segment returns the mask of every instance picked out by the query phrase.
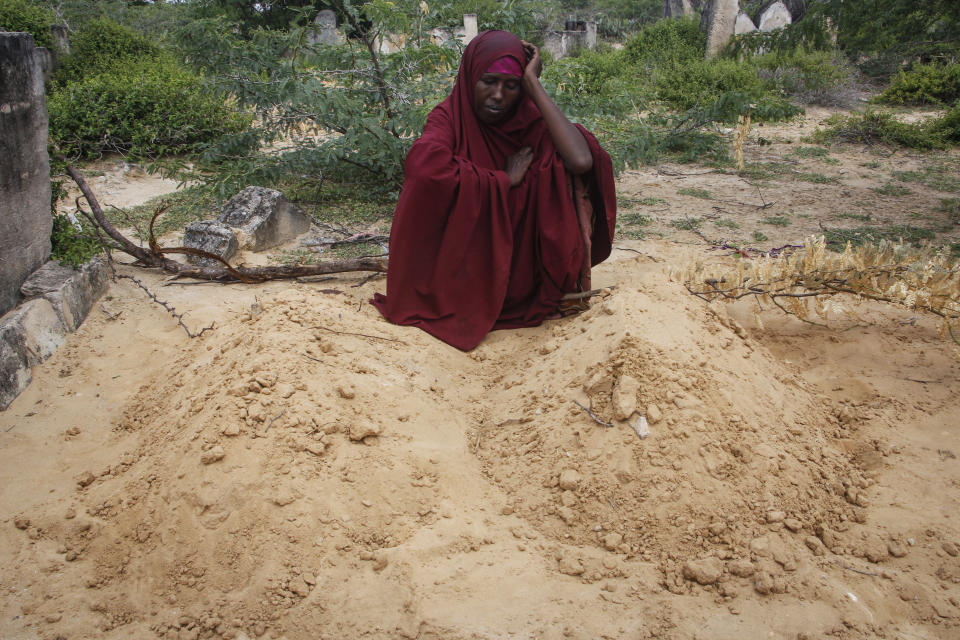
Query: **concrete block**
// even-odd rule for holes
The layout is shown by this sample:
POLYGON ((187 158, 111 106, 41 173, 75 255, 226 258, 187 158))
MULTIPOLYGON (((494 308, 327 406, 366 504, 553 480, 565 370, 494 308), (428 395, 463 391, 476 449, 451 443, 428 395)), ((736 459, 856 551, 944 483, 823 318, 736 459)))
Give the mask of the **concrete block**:
POLYGON ((759 29, 764 32, 768 32, 778 28, 782 28, 792 23, 792 17, 789 9, 783 2, 777 1, 772 4, 761 13, 758 23, 759 29))
POLYGON ((68 266, 63 266, 53 261, 48 262, 30 276, 21 287, 21 293, 26 299, 41 297, 50 302, 66 330, 72 333, 80 326, 94 304, 106 291, 109 280, 109 268, 104 259, 94 258, 76 270, 68 266))
POLYGON ((27 387, 32 379, 32 367, 43 362, 50 357, 63 342, 67 332, 56 312, 48 300, 42 298, 26 301, 0 319, 0 409, 5 410, 22 391, 27 387))
MULTIPOLYGON (((185 230, 183 238, 183 246, 202 250, 219 256, 228 262, 236 253, 239 246, 236 234, 227 226, 216 221, 201 221, 188 224, 185 230)), ((186 254, 187 262, 201 266, 223 266, 220 262, 207 258, 186 254)))
POLYGON ((31 34, 0 32, 0 315, 14 308, 20 300, 19 288, 30 274, 48 260, 51 248, 50 177, 47 150, 47 132, 48 118, 45 104, 43 60, 47 58, 46 51, 35 47, 31 34))
POLYGON ((293 239, 297 236, 308 231, 311 223, 309 218, 298 208, 292 204, 278 191, 261 187, 249 186, 229 200, 224 206, 222 212, 217 221, 239 231, 238 238, 240 247, 260 251, 293 239))

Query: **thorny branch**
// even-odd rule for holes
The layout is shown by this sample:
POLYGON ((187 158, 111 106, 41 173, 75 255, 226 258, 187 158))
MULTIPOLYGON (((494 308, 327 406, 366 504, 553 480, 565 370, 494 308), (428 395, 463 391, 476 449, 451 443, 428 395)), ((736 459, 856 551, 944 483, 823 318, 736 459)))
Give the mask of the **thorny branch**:
POLYGON ((165 309, 177 322, 184 330, 190 338, 200 337, 205 331, 214 329, 215 323, 201 329, 196 333, 192 332, 189 328, 183 321, 184 314, 178 313, 175 308, 165 301, 160 300, 142 281, 132 276, 124 274, 117 274, 116 278, 128 279, 135 283, 141 289, 156 303, 165 309))

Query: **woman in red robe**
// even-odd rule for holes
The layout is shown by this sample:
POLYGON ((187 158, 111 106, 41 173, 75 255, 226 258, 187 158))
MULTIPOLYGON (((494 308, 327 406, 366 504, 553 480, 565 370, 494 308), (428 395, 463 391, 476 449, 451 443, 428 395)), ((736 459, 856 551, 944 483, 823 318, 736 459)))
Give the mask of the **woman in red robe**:
POLYGON ((558 311, 564 294, 589 289, 589 268, 609 256, 614 231, 616 207, 612 164, 593 136, 582 127, 569 122, 538 82, 542 65, 537 48, 504 31, 486 31, 474 38, 465 50, 453 92, 429 114, 423 134, 413 145, 405 162, 405 181, 393 220, 386 295, 376 294, 373 303, 392 323, 416 326, 462 351, 474 348, 490 330, 535 326, 558 311))

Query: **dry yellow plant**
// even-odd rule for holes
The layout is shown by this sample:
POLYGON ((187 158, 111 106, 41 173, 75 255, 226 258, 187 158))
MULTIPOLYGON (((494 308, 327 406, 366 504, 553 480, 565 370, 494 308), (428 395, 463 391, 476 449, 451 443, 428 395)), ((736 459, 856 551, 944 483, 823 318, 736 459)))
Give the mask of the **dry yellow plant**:
POLYGON ((804 249, 771 257, 739 260, 736 265, 691 263, 671 273, 671 277, 684 283, 690 293, 709 302, 716 300, 730 302, 752 297, 761 305, 771 304, 804 321, 814 323, 814 316, 826 321, 834 313, 857 319, 853 306, 864 300, 880 301, 939 316, 942 320, 941 336, 947 335, 960 344, 955 326, 960 318, 960 262, 946 251, 929 248, 918 249, 885 241, 877 245, 847 246, 843 253, 827 252, 824 236, 814 236, 807 239, 804 249))
POLYGON ((734 135, 734 146, 736 163, 738 172, 743 172, 745 168, 745 161, 743 151, 743 145, 747 138, 751 127, 751 115, 749 111, 739 116, 737 126, 734 135))

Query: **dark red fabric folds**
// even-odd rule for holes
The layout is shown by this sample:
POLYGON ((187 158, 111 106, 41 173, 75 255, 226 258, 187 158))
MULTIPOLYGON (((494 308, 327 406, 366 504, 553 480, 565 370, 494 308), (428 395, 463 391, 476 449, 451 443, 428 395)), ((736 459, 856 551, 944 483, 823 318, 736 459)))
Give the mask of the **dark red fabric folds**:
MULTIPOLYGON (((577 290, 583 254, 583 244, 567 171, 536 105, 527 97, 522 98, 512 119, 498 126, 487 126, 476 118, 473 108, 473 91, 481 75, 499 57, 508 56, 526 64, 521 41, 509 32, 489 31, 478 35, 466 49, 452 94, 430 113, 422 136, 414 143, 405 162, 405 180, 392 225, 386 296, 377 294, 372 302, 392 323, 417 326, 443 341, 462 350, 472 349, 493 329, 536 326, 555 310, 563 294, 577 290), (535 158, 522 183, 513 189, 503 168, 508 157, 526 145, 532 147, 535 158)), ((590 133, 581 128, 593 154, 594 168, 585 178, 594 210, 591 264, 598 264, 609 255, 615 226, 616 204, 611 160, 590 133)))

